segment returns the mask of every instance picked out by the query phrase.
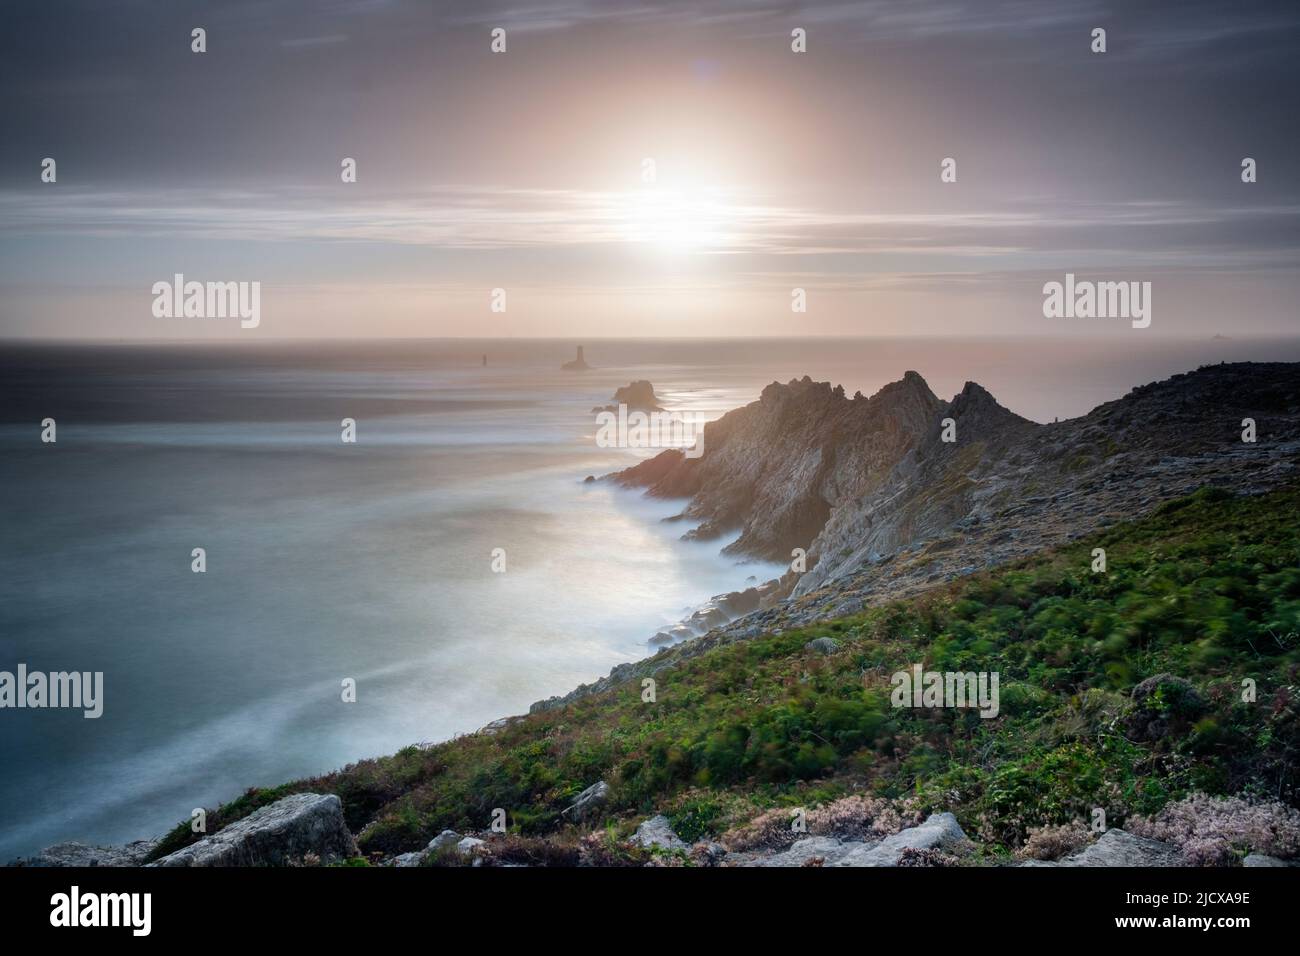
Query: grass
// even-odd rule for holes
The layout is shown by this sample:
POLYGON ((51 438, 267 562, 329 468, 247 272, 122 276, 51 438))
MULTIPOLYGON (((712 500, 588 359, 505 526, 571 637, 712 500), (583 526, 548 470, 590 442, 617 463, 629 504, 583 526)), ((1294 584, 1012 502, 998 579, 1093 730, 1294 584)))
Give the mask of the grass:
MULTIPOLYGON (((717 648, 657 674, 656 703, 643 703, 638 681, 514 723, 493 735, 472 735, 355 764, 325 776, 249 793, 213 813, 221 826, 293 790, 337 793, 365 854, 421 849, 441 829, 484 830, 497 806, 505 809, 522 856, 543 857, 537 837, 568 844, 579 835, 559 814, 578 792, 601 778, 612 786, 605 818, 586 825, 625 834, 648 813, 664 812, 687 840, 709 838, 772 807, 817 805, 852 792, 917 799, 927 809, 954 811, 963 827, 994 855, 1019 848, 1031 827, 1089 820, 1093 808, 1103 808, 1110 827, 1193 793, 1266 796, 1296 805, 1300 744, 1296 697, 1300 643, 1300 488, 1239 498, 1207 489, 1163 507, 1149 517, 1004 567, 960 579, 907 601, 876 607, 849 617, 717 648), (916 663, 937 671, 1000 672, 1001 714, 984 721, 973 710, 892 708, 889 676, 916 663), (826 657, 803 647, 817 636, 835 637, 841 649, 826 657), (1170 674, 1136 703, 1131 693, 1139 681, 1170 674), (1093 547, 1107 549, 1107 573, 1091 573, 1093 547), (1255 681, 1256 700, 1243 700, 1243 680, 1255 681)), ((185 822, 168 836, 163 853, 196 839, 185 822)))

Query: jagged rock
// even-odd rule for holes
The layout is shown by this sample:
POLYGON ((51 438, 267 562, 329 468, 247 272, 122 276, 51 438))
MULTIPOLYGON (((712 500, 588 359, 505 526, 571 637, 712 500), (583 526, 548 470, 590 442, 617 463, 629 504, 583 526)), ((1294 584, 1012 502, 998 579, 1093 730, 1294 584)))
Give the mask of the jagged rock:
POLYGON ((641 823, 631 839, 632 843, 645 848, 657 847, 668 850, 686 850, 688 845, 678 837, 673 830, 667 817, 663 815, 657 815, 641 823))
POLYGON ((28 867, 128 867, 139 866, 156 847, 159 840, 142 840, 123 845, 98 846, 72 842, 61 843, 45 848, 36 857, 14 861, 14 865, 28 867))
POLYGON ((826 637, 820 637, 806 643, 805 650, 811 650, 826 655, 832 654, 839 650, 840 644, 832 638, 826 637))
POLYGON ((933 814, 918 826, 905 829, 874 845, 862 844, 828 865, 858 867, 896 866, 903 851, 908 848, 920 850, 936 848, 952 851, 961 850, 970 843, 952 813, 944 812, 933 814))
POLYGON ((480 729, 477 733, 490 736, 496 734, 518 721, 524 719, 522 716, 507 716, 490 722, 480 729))
POLYGON ((757 588, 752 587, 741 591, 731 592, 719 599, 719 606, 734 617, 740 617, 758 609, 761 597, 757 588))
POLYGON ((639 380, 617 389, 612 399, 612 404, 601 407, 593 408, 592 412, 611 411, 617 413, 620 405, 625 406, 630 410, 637 410, 647 412, 653 412, 662 411, 652 384, 645 380, 639 380))
POLYGON ((601 780, 581 792, 572 804, 562 812, 563 816, 573 822, 581 822, 600 810, 608 800, 610 786, 605 781, 601 780))
POLYGON ((299 793, 291 795, 259 809, 196 843, 168 855, 150 865, 162 867, 215 866, 275 866, 298 862, 311 853, 325 862, 358 855, 356 845, 344 821, 341 802, 334 794, 299 793))
POLYGON ((1182 853, 1177 846, 1137 836, 1118 828, 1106 830, 1096 842, 1057 861, 1027 861, 1021 866, 1106 867, 1166 867, 1183 865, 1182 853))
POLYGON ((681 517, 700 521, 700 538, 743 531, 727 550, 786 562, 794 546, 808 550, 809 570, 758 586, 759 609, 659 652, 655 658, 614 668, 608 676, 563 696, 534 704, 530 712, 544 711, 667 668, 728 643, 817 623, 846 611, 913 597, 959 575, 997 566, 1100 530, 1205 487, 1208 493, 1260 493, 1300 477, 1300 365, 1293 363, 1237 363, 1211 366, 1141 387, 1078 418, 1048 425, 1033 424, 1002 407, 982 388, 970 383, 950 403, 939 400, 915 372, 862 401, 843 399, 827 384, 806 379, 767 387, 758 401, 705 426, 703 456, 692 460, 673 449, 607 478, 651 495, 690 499, 681 517), (1267 444, 1245 445, 1222 423, 1266 412, 1270 423, 1267 444), (946 416, 957 420, 957 442, 943 443, 939 423, 946 416))

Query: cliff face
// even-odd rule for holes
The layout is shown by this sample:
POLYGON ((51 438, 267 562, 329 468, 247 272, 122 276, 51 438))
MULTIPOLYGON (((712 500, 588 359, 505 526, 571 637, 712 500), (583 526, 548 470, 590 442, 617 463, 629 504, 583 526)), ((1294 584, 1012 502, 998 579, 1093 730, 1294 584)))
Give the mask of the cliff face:
POLYGON ((874 491, 903 456, 919 442, 942 404, 916 372, 908 372, 901 381, 889 385, 870 398, 846 398, 842 389, 805 379, 767 386, 758 401, 704 427, 704 453, 699 459, 687 459, 678 451, 669 451, 615 476, 625 486, 645 486, 653 496, 692 498, 681 516, 703 522, 688 536, 708 540, 739 530, 739 538, 727 547, 726 552, 788 562, 794 547, 808 547, 837 508, 874 491))
POLYGON ((682 516, 702 521, 695 538, 741 531, 727 551, 787 562, 794 546, 808 549, 808 572, 786 575, 783 592, 797 599, 781 610, 758 614, 761 624, 845 612, 887 590, 894 596, 1029 553, 1140 514, 1206 484, 1249 493, 1275 487, 1295 471, 1300 457, 1300 365, 1278 363, 1241 363, 1207 367, 1140 388, 1077 419, 1041 426, 1005 410, 985 389, 971 382, 950 402, 940 401, 914 371, 867 399, 846 399, 840 389, 806 379, 767 386, 760 400, 706 427, 704 455, 693 461, 671 451, 614 477, 627 486, 646 486, 653 495, 690 497, 682 516), (1256 420, 1257 442, 1242 442, 1242 421, 1256 420), (945 436, 944 419, 955 422, 955 436, 945 436))

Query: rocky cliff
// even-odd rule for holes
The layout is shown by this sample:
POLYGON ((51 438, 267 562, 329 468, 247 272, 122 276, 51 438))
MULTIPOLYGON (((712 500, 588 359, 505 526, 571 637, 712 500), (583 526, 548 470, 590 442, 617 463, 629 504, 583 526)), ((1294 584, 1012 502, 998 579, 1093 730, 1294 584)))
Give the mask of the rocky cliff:
POLYGON ((646 487, 649 495, 690 498, 680 517, 702 522, 687 536, 706 539, 737 533, 726 552, 789 562, 794 547, 808 550, 807 571, 785 575, 779 594, 793 599, 729 626, 751 628, 851 611, 886 590, 895 597, 1089 533, 1208 484, 1249 493, 1277 487, 1300 462, 1300 366, 1282 362, 1213 365, 1139 388, 1076 419, 1040 426, 1005 409, 981 386, 970 382, 949 402, 940 401, 915 371, 866 399, 809 379, 767 386, 759 400, 705 427, 703 456, 690 461, 673 450, 611 477, 627 487, 646 487), (1255 421, 1256 441, 1242 440, 1245 419, 1255 421))

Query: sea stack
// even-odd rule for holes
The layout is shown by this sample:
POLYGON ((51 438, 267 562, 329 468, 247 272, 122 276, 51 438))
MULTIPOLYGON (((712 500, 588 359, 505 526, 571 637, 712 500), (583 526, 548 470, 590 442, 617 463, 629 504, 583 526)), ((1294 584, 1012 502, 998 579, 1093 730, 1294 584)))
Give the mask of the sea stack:
POLYGON ((612 404, 601 407, 593 408, 592 412, 611 411, 617 413, 620 405, 624 405, 630 410, 635 410, 647 412, 659 412, 664 410, 658 405, 658 401, 651 382, 644 380, 638 380, 618 389, 613 396, 612 404))
POLYGON ((561 366, 562 370, 573 371, 584 371, 590 368, 585 361, 584 356, 584 351, 582 346, 578 346, 575 360, 565 363, 561 366))

